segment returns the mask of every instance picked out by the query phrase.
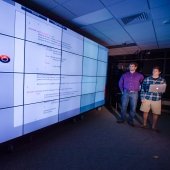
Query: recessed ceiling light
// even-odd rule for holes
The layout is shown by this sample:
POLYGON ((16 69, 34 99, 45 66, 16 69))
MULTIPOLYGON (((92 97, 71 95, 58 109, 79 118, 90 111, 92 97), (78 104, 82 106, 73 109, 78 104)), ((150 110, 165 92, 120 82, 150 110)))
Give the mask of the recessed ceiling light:
POLYGON ((170 19, 166 19, 168 20, 165 20, 161 23, 166 24, 170 24, 170 19))

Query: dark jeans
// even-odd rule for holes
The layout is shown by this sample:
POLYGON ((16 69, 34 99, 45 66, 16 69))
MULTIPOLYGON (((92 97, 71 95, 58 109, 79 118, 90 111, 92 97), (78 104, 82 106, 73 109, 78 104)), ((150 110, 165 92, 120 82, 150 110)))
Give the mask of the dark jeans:
POLYGON ((129 103, 130 105, 129 120, 129 121, 133 121, 134 117, 136 113, 136 109, 138 97, 138 92, 125 92, 122 94, 121 101, 122 102, 121 109, 121 119, 124 120, 126 119, 127 107, 129 103))

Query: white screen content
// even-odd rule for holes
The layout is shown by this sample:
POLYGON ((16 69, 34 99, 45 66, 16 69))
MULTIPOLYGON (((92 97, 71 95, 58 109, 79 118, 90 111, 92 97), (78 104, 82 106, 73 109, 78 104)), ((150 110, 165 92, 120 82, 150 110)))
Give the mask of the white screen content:
MULTIPOLYGON (((45 119, 52 116, 56 115, 58 112, 58 107, 59 103, 58 100, 56 100, 52 101, 45 102, 29 105, 27 105, 24 107, 25 109, 24 124, 30 123, 36 121, 43 119, 45 119)), ((57 123, 57 120, 56 121, 57 123)))
POLYGON ((95 102, 98 102, 104 100, 104 91, 96 93, 95 100, 95 102))
POLYGON ((62 50, 70 52, 75 54, 82 55, 83 55, 83 36, 69 29, 63 29, 62 42, 62 50))
POLYGON ((105 91, 106 77, 97 77, 96 91, 96 92, 101 91, 105 91))
POLYGON ((58 116, 59 100, 53 100, 55 101, 51 101, 39 103, 29 105, 25 105, 24 108, 24 134, 31 132, 44 127, 58 122, 58 116))
POLYGON ((61 49, 61 35, 62 29, 59 27, 37 16, 33 15, 29 13, 26 13, 26 40, 37 43, 49 46, 50 47, 61 49))
POLYGON ((1 24, 5 19, 5 24, 0 25, 0 48, 0 63, 0 80, 1 84, 0 95, 1 100, 0 103, 0 143, 4 142, 64 120, 75 116, 104 104, 104 94, 106 78, 107 62, 107 56, 108 50, 104 47, 93 41, 41 15, 11 0, 5 1, 1 0, 0 3, 0 18, 1 24))
POLYGON ((108 49, 100 45, 99 46, 98 59, 98 60, 102 61, 107 62, 108 58, 108 49))
POLYGON ((95 60, 88 58, 84 57, 83 62, 83 75, 88 76, 96 76, 97 74, 97 60, 95 60))
POLYGON ((99 61, 98 62, 97 75, 98 76, 106 76, 107 68, 107 63, 99 61))
POLYGON ((64 98, 69 97, 81 95, 81 76, 61 76, 60 94, 60 98, 64 98))
POLYGON ((27 104, 39 102, 52 100, 59 99, 59 92, 60 78, 58 75, 54 75, 36 74, 27 74, 25 75, 24 100, 25 104, 27 104))
POLYGON ((96 87, 96 77, 89 77, 83 76, 82 83, 82 94, 95 93, 96 87))
POLYGON ((93 109, 95 106, 95 93, 91 94, 88 94, 82 95, 81 100, 81 110, 80 108, 81 113, 82 113, 89 110, 93 109))
POLYGON ((9 4, 3 1, 0 1, 0 19, 1 23, 3 23, 5 20, 5 23, 3 24, 0 24, 0 33, 12 36, 14 36, 15 16, 15 9, 12 4, 9 4))
POLYGON ((60 74, 61 55, 61 50, 60 50, 53 48, 29 42, 26 42, 25 51, 25 72, 30 73, 35 73, 56 74, 60 74))
POLYGON ((14 72, 14 63, 15 47, 14 45, 15 39, 8 36, 0 35, 0 56, 4 55, 8 57, 10 60, 10 62, 5 63, 1 61, 0 64, 0 72, 14 72))
POLYGON ((95 42, 87 38, 84 38, 84 56, 95 59, 97 59, 98 53, 98 44, 95 42))
POLYGON ((82 75, 82 61, 83 57, 75 54, 70 53, 63 51, 62 54, 61 70, 61 74, 68 75, 82 75))
POLYGON ((65 98, 60 100, 60 106, 59 117, 59 121, 61 121, 74 116, 80 113, 80 104, 81 96, 77 96, 75 97, 65 98))

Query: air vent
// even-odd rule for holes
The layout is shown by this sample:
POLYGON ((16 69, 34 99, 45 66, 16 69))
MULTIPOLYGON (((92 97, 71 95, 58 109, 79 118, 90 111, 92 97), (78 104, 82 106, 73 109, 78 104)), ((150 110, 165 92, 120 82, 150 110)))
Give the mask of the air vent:
POLYGON ((144 12, 140 13, 129 16, 121 18, 121 20, 124 24, 125 25, 137 24, 143 22, 145 22, 149 20, 149 16, 148 13, 144 12))

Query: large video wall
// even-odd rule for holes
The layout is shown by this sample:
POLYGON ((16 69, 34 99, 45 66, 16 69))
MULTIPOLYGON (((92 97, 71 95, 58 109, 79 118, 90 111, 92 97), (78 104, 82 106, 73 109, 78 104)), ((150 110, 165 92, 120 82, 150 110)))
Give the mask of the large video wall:
POLYGON ((107 63, 108 50, 104 47, 89 39, 39 14, 12 1, 0 1, 0 80, 1 84, 0 93, 0 143, 4 142, 34 131, 41 128, 51 125, 103 105, 105 101, 105 90, 107 63))

